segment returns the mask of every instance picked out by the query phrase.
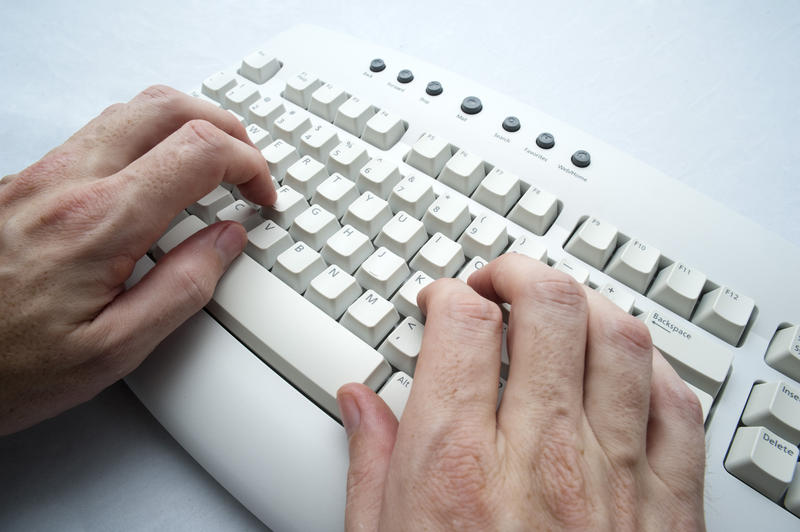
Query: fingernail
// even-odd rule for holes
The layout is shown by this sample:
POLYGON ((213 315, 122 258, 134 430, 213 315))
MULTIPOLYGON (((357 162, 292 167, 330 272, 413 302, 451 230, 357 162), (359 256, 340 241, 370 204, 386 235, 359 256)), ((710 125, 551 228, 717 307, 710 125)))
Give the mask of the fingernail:
POLYGON ((358 428, 360 423, 360 411, 357 403, 353 397, 349 394, 342 394, 339 398, 339 407, 342 418, 342 421, 349 438, 358 428))
POLYGON ((222 258, 225 266, 228 266, 236 257, 240 255, 244 248, 245 243, 243 237, 241 229, 234 224, 228 224, 219 234, 215 242, 215 247, 222 258))

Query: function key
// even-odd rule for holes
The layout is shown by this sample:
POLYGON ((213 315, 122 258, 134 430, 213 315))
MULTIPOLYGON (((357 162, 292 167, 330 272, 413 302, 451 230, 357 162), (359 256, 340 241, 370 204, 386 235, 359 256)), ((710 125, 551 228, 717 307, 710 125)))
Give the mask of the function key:
POLYGON ((254 83, 263 84, 274 76, 283 64, 276 58, 267 54, 262 50, 257 50, 244 58, 239 69, 240 74, 254 83))
POLYGON ((590 155, 587 151, 583 150, 578 150, 572 155, 571 160, 574 165, 580 168, 588 167, 591 161, 590 155))
POLYGON ((397 77, 397 81, 404 84, 409 83, 414 79, 413 73, 407 69, 403 69, 398 73, 397 77))
POLYGON ((514 116, 509 116, 504 119, 502 125, 503 129, 509 132, 515 132, 519 130, 521 126, 520 122, 518 118, 514 116))
POLYGON ((382 59, 378 58, 374 58, 370 63, 370 70, 373 72, 379 72, 383 71, 386 67, 385 63, 382 59))
POLYGON ((536 139, 536 143, 540 148, 545 149, 550 149, 554 147, 555 143, 554 137, 551 133, 543 132, 536 139))
POLYGON ((468 96, 462 101, 461 106, 461 110, 465 113, 470 115, 479 113, 482 109, 482 104, 480 99, 474 96, 468 96))
POLYGON ((443 92, 443 88, 441 83, 437 81, 432 81, 427 84, 426 93, 431 96, 435 96, 439 95, 443 92))

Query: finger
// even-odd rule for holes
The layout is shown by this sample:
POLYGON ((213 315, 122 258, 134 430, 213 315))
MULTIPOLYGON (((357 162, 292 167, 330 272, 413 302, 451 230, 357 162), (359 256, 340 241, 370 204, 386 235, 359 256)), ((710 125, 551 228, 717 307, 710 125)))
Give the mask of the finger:
POLYGON ((86 328, 82 333, 92 335, 97 344, 106 346, 104 352, 108 367, 117 373, 116 378, 123 376, 135 368, 162 340, 187 319, 206 305, 211 298, 217 282, 229 265, 242 251, 246 243, 246 236, 243 226, 233 222, 215 224, 196 233, 164 256, 152 270, 137 284, 114 299, 86 328))
POLYGON ((613 463, 626 466, 641 462, 645 458, 646 434, 649 406, 652 363, 652 343, 646 327, 641 321, 624 312, 606 298, 593 291, 588 291, 589 311, 589 320, 584 387, 584 409, 589 423, 599 443, 613 463))
POLYGON ((647 458, 654 473, 676 493, 697 497, 703 491, 703 477, 705 458, 704 435, 702 412, 699 401, 694 393, 690 390, 660 353, 654 349, 653 356, 652 385, 650 404, 650 414, 647 432, 647 458))
POLYGON ((345 529, 349 531, 372 530, 378 529, 385 483, 398 427, 398 422, 388 406, 369 388, 361 384, 349 384, 341 387, 336 396, 348 436, 350 458, 347 483, 347 497, 345 517, 345 529))
MULTIPOLYGON (((476 432, 483 430, 494 437, 497 394, 500 364, 500 344, 502 336, 502 316, 498 306, 475 293, 468 285, 454 279, 441 279, 422 289, 418 296, 418 303, 426 317, 425 332, 415 371, 414 382, 403 416, 413 426, 434 432, 446 430, 468 418, 469 427, 477 427, 476 432)), ((482 433, 475 433, 475 437, 483 437, 482 433)))
POLYGON ((498 416, 500 423, 505 418, 509 423, 524 427, 534 426, 527 422, 532 416, 540 422, 550 421, 554 416, 565 417, 575 424, 582 416, 584 363, 588 312, 585 293, 582 287, 570 277, 523 255, 511 254, 500 257, 469 277, 469 284, 480 294, 493 300, 511 303, 507 341, 510 362, 509 376, 498 416))

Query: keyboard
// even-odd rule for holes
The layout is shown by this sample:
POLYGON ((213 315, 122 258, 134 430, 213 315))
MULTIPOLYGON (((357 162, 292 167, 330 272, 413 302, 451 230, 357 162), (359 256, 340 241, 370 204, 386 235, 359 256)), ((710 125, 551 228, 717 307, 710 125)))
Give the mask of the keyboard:
MULTIPOLYGON (((399 417, 409 394, 425 323, 415 300, 419 289, 440 277, 465 278, 502 253, 522 253, 575 277, 645 323, 656 345, 700 400, 705 418, 707 456, 705 508, 708 530, 795 529, 800 525, 800 293, 796 272, 800 250, 745 218, 603 142, 532 107, 419 59, 314 26, 299 26, 277 36, 199 83, 190 93, 235 114, 266 159, 279 194, 275 205, 261 208, 246 201, 235 188, 223 184, 186 210, 138 264, 129 284, 135 283, 159 258, 196 231, 218 220, 239 220, 248 230, 248 247, 221 280, 210 304, 173 334, 125 381, 171 435, 240 502, 274 530, 335 530, 343 527, 348 449, 334 396, 345 382, 362 382, 378 392, 399 417)), ((504 353, 499 401, 509 361, 504 353)))

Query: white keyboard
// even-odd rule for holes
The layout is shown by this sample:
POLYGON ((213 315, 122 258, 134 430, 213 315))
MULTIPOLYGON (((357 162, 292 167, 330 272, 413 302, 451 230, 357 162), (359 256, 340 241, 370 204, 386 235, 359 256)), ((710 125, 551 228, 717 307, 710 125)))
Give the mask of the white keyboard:
MULTIPOLYGON (((348 451, 335 400, 336 389, 348 382, 361 382, 376 390, 399 416, 410 388, 425 321, 415 303, 418 289, 442 276, 465 278, 501 253, 523 253, 574 276, 646 323, 654 342, 701 401, 707 424, 706 516, 709 530, 797 529, 800 525, 800 292, 797 275, 800 250, 752 222, 590 136, 535 109, 424 61, 315 27, 300 26, 278 36, 225 69, 210 75, 192 94, 235 113, 268 162, 279 195, 275 206, 260 209, 243 200, 236 189, 220 186, 181 215, 151 252, 155 260, 194 232, 218 219, 238 219, 250 232, 246 254, 235 261, 218 286, 211 303, 164 342, 127 381, 139 398, 195 459, 267 525, 276 530, 332 530, 342 528, 348 451)), ((154 264, 147 256, 137 266, 132 283, 154 264)))

